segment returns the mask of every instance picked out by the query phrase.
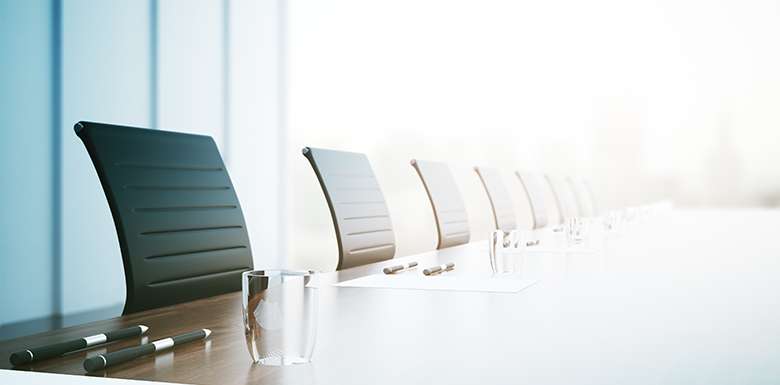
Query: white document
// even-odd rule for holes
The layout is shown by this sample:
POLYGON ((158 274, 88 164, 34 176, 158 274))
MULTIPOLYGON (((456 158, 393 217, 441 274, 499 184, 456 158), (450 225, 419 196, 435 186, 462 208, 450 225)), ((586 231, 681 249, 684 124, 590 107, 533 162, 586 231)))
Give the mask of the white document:
MULTIPOLYGON (((570 247, 562 246, 555 247, 547 246, 526 246, 526 253, 581 253, 588 254, 597 252, 601 250, 601 247, 590 247, 574 246, 570 247)), ((499 254, 508 254, 523 253, 521 252, 515 252, 509 249, 501 249, 496 251, 499 254)), ((474 251, 485 253, 489 253, 487 248, 479 248, 474 251)))
POLYGON ((578 246, 568 247, 558 247, 536 246, 531 246, 526 249, 528 253, 583 253, 588 254, 597 252, 603 248, 600 247, 582 247, 578 246))
POLYGON ((516 293, 540 281, 538 279, 490 278, 455 277, 433 276, 412 276, 375 274, 335 284, 332 286, 349 287, 376 288, 407 289, 451 291, 489 292, 500 293, 516 293))

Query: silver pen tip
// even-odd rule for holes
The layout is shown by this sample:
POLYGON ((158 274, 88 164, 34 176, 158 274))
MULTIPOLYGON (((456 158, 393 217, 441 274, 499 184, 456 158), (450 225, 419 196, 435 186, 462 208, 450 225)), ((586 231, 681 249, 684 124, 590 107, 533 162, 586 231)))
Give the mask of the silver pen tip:
POLYGON ((206 329, 202 329, 205 331, 206 335, 204 338, 205 338, 209 337, 212 332, 210 331, 212 330, 206 329))
POLYGON ((145 333, 148 329, 148 327, 144 325, 137 325, 139 326, 141 330, 141 334, 145 333))

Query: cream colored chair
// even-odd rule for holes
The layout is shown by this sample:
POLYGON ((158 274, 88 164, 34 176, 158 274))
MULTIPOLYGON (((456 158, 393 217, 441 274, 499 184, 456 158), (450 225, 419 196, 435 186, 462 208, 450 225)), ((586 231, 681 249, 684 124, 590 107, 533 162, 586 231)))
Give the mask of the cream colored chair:
POLYGON ((514 210, 508 191, 499 174, 496 169, 480 167, 474 167, 481 180, 490 200, 493 210, 496 225, 496 229, 516 229, 516 222, 514 210))
POLYGON ((469 225, 464 203, 449 167, 445 163, 412 159, 410 163, 414 167, 421 179, 432 205, 439 235, 437 250, 469 242, 470 232, 469 225))
POLYGON ((311 164, 319 181, 331 212, 339 248, 339 260, 336 270, 340 270, 393 258, 395 251, 394 235, 387 205, 377 180, 365 154, 305 147, 302 151, 311 164))
POLYGON ((582 181, 588 194, 590 198, 591 205, 593 212, 593 216, 600 216, 602 212, 595 190, 592 185, 588 178, 582 178, 582 181))
POLYGON ((590 207, 588 198, 579 179, 570 176, 566 176, 566 181, 570 187, 576 204, 579 210, 579 214, 582 216, 587 217, 595 216, 590 207))
POLYGON ((558 223, 562 223, 565 217, 574 217, 578 216, 575 210, 571 207, 564 180, 555 175, 546 174, 547 181, 550 186, 556 201, 559 213, 559 218, 558 223))
POLYGON ((534 175, 528 172, 516 172, 516 174, 520 180, 529 201, 534 221, 533 229, 538 229, 548 225, 548 216, 540 188, 534 175))

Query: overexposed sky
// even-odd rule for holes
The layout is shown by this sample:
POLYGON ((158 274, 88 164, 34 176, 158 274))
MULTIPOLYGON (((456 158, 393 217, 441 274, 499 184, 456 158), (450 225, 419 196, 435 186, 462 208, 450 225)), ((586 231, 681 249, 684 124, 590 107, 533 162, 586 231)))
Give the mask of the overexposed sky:
MULTIPOLYGON (((308 186, 314 175, 298 151, 305 145, 367 153, 390 202, 395 199, 409 206, 415 180, 404 175, 413 172, 407 161, 410 156, 448 162, 463 190, 470 190, 477 179, 470 167, 477 165, 500 168, 509 187, 518 183, 511 173, 519 169, 535 172, 586 175, 593 178, 606 208, 619 208, 668 197, 683 206, 775 204, 780 198, 780 158, 775 155, 780 131, 780 2, 768 1, 543 1, 329 1, 293 0, 288 7, 288 121, 293 190, 299 205, 322 205, 308 186)), ((466 201, 470 215, 481 217, 482 203, 466 201)), ((293 207, 293 222, 304 221, 303 212, 314 210, 293 207)), ((479 184, 469 199, 488 201, 479 184)), ((392 219, 414 227, 415 219, 392 219)), ((487 219, 471 229, 481 233, 487 219)), ((515 205, 528 205, 520 195, 515 205)))

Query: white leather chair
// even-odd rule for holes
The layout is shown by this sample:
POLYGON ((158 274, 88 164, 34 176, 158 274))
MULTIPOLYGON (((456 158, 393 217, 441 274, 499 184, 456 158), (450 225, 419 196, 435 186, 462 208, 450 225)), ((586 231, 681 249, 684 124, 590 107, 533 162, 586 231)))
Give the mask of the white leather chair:
POLYGON ((449 167, 445 163, 412 159, 410 163, 416 170, 422 181, 432 205, 439 235, 437 250, 469 242, 470 232, 469 225, 464 203, 449 167))
POLYGON ((570 187, 577 207, 581 216, 588 217, 594 216, 590 207, 588 198, 579 179, 570 176, 566 176, 566 181, 570 187))
POLYGON ((571 206, 564 181, 559 176, 547 174, 546 178, 555 198, 559 212, 559 218, 558 223, 562 223, 565 217, 574 217, 578 216, 576 212, 571 206))
POLYGON ((528 172, 516 172, 516 174, 520 180, 529 201, 534 221, 533 229, 538 229, 548 225, 548 216, 540 188, 534 175, 528 172))
POLYGON ((311 164, 318 178, 331 212, 339 248, 339 258, 337 270, 345 269, 366 264, 392 259, 395 252, 394 234, 388 208, 377 180, 365 154, 305 147, 302 151, 311 164))
POLYGON ((592 185, 588 178, 582 178, 582 181, 588 194, 590 198, 591 205, 593 212, 593 216, 598 216, 602 213, 600 205, 595 190, 592 185))
POLYGON ((515 229, 517 225, 513 206, 507 189, 496 169, 480 167, 474 167, 481 180, 490 200, 493 210, 496 225, 496 229, 508 230, 515 229))

